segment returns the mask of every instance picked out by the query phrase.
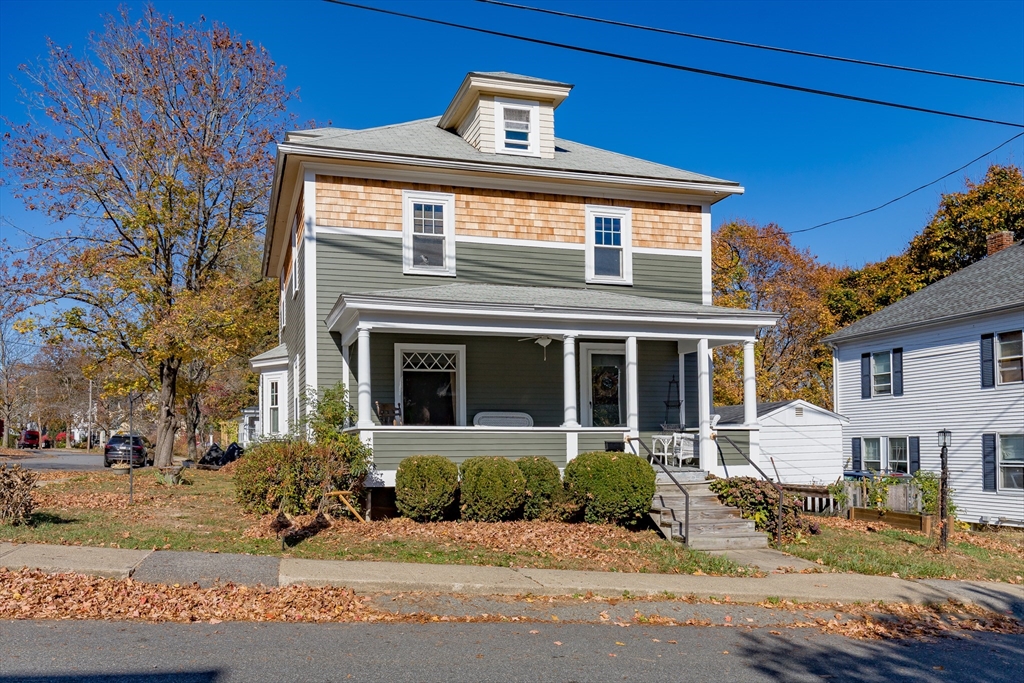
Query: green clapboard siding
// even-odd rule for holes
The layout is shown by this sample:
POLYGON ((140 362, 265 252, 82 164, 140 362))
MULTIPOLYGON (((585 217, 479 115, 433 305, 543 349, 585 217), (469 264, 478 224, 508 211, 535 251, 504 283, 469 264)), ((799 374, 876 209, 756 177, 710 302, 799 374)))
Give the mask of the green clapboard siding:
MULTIPOLYGON (((740 465, 749 465, 749 462, 730 444, 720 437, 717 441, 721 451, 718 456, 718 464, 727 466, 740 465)), ((731 431, 720 431, 719 434, 724 434, 741 449, 749 457, 749 432, 745 431, 731 431)))
POLYGON ((566 465, 566 438, 564 433, 552 432, 445 432, 436 433, 417 431, 408 431, 400 429, 374 431, 373 459, 378 470, 392 470, 397 468, 402 459, 415 455, 441 454, 457 463, 474 456, 499 456, 513 459, 528 456, 544 456, 561 468, 566 465))
POLYGON ((685 399, 685 404, 684 408, 685 416, 685 426, 690 427, 697 427, 699 423, 698 371, 697 358, 697 352, 689 353, 684 355, 685 399))
MULTIPOLYGON (((661 341, 639 340, 638 345, 638 386, 639 430, 647 430, 660 431, 662 422, 678 423, 679 408, 672 409, 666 420, 666 402, 669 392, 669 383, 672 378, 679 380, 679 359, 677 343, 672 341, 661 341)), ((673 385, 673 400, 678 401, 678 385, 673 385)))
POLYGON ((624 430, 620 430, 615 432, 603 432, 599 433, 589 432, 580 432, 578 436, 578 452, 581 453, 604 450, 606 441, 623 441, 624 430))

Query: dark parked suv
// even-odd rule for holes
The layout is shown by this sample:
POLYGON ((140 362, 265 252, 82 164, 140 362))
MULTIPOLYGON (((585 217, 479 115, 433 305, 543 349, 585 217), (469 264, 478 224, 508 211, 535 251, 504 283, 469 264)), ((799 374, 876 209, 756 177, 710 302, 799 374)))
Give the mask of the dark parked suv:
POLYGON ((17 443, 17 448, 22 449, 34 448, 38 449, 40 445, 40 433, 36 430, 24 430, 21 434, 17 443))
MULTIPOLYGON (((110 467, 114 461, 128 461, 129 445, 129 437, 125 435, 113 435, 104 447, 104 467, 110 467)), ((131 460, 133 467, 142 467, 148 464, 152 465, 143 437, 136 435, 131 438, 132 442, 131 448, 132 454, 131 460)))

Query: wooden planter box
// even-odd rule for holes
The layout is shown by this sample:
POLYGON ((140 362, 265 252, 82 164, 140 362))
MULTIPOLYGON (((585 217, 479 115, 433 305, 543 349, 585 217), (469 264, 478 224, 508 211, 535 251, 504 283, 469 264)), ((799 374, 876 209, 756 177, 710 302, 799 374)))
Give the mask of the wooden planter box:
POLYGON ((933 531, 938 529, 938 515, 897 512, 880 512, 874 508, 852 507, 849 510, 849 519, 854 520, 883 522, 897 528, 921 532, 927 535, 931 535, 933 531))

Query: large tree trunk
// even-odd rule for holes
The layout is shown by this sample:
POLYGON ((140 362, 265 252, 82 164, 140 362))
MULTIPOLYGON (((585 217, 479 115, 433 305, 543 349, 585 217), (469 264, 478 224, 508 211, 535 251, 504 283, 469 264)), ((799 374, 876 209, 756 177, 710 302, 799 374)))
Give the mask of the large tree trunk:
POLYGON ((174 410, 176 396, 178 372, 180 365, 180 359, 172 358, 161 362, 159 367, 160 389, 157 422, 157 431, 156 452, 154 459, 156 467, 168 467, 172 465, 173 446, 176 433, 177 422, 174 410))

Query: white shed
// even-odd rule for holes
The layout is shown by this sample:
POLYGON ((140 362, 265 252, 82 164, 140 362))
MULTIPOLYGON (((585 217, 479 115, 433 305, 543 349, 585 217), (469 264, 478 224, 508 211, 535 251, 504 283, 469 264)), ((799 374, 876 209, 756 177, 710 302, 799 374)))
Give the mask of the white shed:
MULTIPOLYGON (((761 403, 757 404, 757 415, 760 426, 759 437, 762 470, 774 479, 776 471, 783 484, 824 485, 829 484, 842 477, 844 471, 842 429, 849 421, 840 415, 800 399, 788 401, 761 403)), ((712 419, 713 425, 743 424, 743 409, 741 405, 716 407, 712 419)))

